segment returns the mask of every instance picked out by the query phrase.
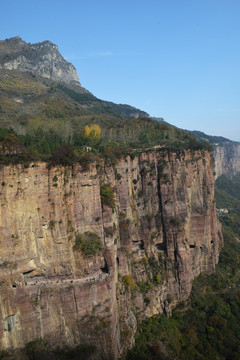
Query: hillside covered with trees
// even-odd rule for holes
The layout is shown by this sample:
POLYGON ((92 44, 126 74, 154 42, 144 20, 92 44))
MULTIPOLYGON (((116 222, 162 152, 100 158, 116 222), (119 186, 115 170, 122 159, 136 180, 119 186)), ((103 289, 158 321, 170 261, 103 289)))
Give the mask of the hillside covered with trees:
POLYGON ((80 86, 58 83, 35 74, 25 73, 0 69, 0 125, 1 159, 3 163, 16 160, 23 161, 38 159, 43 155, 52 154, 58 147, 68 145, 73 149, 76 158, 80 155, 88 152, 90 157, 96 155, 113 160, 120 156, 155 147, 174 150, 206 148, 212 149, 208 142, 201 143, 193 136, 164 123, 157 122, 150 118, 147 113, 127 105, 120 105, 98 99, 80 86))

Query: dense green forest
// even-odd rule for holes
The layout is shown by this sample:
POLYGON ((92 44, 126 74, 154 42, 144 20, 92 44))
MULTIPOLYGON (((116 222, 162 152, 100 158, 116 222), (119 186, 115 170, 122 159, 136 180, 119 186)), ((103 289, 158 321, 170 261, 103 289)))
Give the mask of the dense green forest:
POLYGON ((173 312, 173 316, 168 318, 164 315, 154 316, 143 321, 138 327, 135 346, 128 352, 127 359, 132 360, 179 359, 199 360, 203 359, 236 360, 240 359, 240 243, 239 239, 240 233, 240 173, 230 180, 225 176, 221 176, 216 183, 216 198, 217 208, 227 208, 229 212, 219 218, 223 224, 224 246, 220 254, 220 258, 215 274, 208 276, 203 274, 195 279, 190 297, 187 302, 179 305, 173 312))

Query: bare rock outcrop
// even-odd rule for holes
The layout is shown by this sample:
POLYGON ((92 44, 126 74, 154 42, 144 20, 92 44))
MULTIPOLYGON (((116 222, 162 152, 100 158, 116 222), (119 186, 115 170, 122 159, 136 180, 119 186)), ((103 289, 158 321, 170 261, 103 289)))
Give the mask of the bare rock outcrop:
POLYGON ((73 167, 58 167, 48 170, 45 163, 32 164, 27 168, 22 165, 6 166, 0 169, 1 198, 0 236, 0 349, 14 350, 23 348, 28 342, 41 338, 46 339, 53 346, 72 346, 82 343, 95 345, 97 350, 92 359, 118 359, 132 344, 137 322, 146 317, 163 312, 171 314, 172 307, 189 296, 193 279, 201 272, 212 273, 218 260, 222 237, 221 229, 217 217, 214 198, 214 179, 211 155, 205 151, 175 153, 150 151, 140 154, 133 159, 128 157, 119 161, 115 167, 104 164, 92 164, 88 171, 83 171, 80 165, 73 167), (94 256, 88 256, 76 246, 77 234, 95 233, 101 240, 103 249, 94 256), (111 207, 104 199, 103 184, 115 194, 111 207))
POLYGON ((63 58, 59 51, 58 46, 48 41, 32 44, 24 42, 20 37, 17 36, 12 38, 0 41, 0 68, 11 70, 28 71, 56 81, 80 85, 80 84, 77 72, 74 66, 63 58))

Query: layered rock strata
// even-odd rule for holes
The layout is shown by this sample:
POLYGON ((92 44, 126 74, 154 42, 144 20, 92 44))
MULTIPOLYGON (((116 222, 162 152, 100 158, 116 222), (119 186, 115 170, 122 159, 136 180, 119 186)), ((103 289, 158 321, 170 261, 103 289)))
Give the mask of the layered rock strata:
POLYGON ((171 314, 172 307, 189 296, 193 279, 201 272, 212 273, 218 260, 219 248, 222 240, 221 229, 217 219, 214 197, 214 179, 211 156, 208 152, 191 153, 151 152, 141 154, 132 159, 128 157, 119 161, 115 167, 92 164, 88 171, 83 171, 79 164, 72 168, 57 167, 48 170, 45 163, 32 164, 27 168, 22 165, 2 167, 0 171, 1 194, 0 243, 0 349, 14 350, 23 348, 28 342, 42 338, 54 346, 74 346, 80 343, 96 345, 97 350, 92 359, 116 359, 124 355, 127 348, 133 344, 133 337, 138 321, 154 314, 164 312, 171 314), (101 239, 103 248, 99 254, 88 257, 75 247, 76 236, 87 232, 96 233, 101 239), (101 191, 104 184, 114 191, 115 207, 108 206, 101 191))

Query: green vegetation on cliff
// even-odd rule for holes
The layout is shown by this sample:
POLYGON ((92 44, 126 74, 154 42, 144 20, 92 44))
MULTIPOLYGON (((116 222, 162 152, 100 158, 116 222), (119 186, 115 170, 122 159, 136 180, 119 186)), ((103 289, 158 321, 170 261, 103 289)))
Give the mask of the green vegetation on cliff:
POLYGON ((100 238, 96 233, 90 232, 86 232, 83 234, 79 234, 76 236, 74 248, 73 249, 77 251, 82 251, 83 255, 87 257, 91 257, 96 255, 99 254, 103 247, 103 246, 102 242, 100 238))
POLYGON ((67 137, 63 126, 59 123, 54 122, 58 130, 54 130, 49 127, 44 128, 44 124, 39 119, 35 119, 35 125, 39 120, 39 126, 25 135, 20 135, 12 129, 8 129, 0 128, 0 162, 6 164, 12 162, 24 162, 38 160, 48 160, 51 167, 60 164, 66 166, 72 165, 79 160, 87 169, 87 164, 97 159, 96 157, 101 158, 114 164, 119 159, 128 155, 134 156, 139 152, 146 150, 154 150, 161 151, 165 150, 178 152, 186 149, 195 150, 211 150, 209 143, 201 143, 192 136, 177 130, 173 132, 173 129, 165 125, 157 124, 145 119, 140 120, 141 126, 146 125, 146 128, 135 142, 131 143, 123 142, 116 142, 100 136, 101 130, 100 126, 96 124, 89 126, 85 126, 71 137, 67 137), (99 135, 94 131, 86 134, 86 128, 90 129, 94 126, 99 129, 99 135))

